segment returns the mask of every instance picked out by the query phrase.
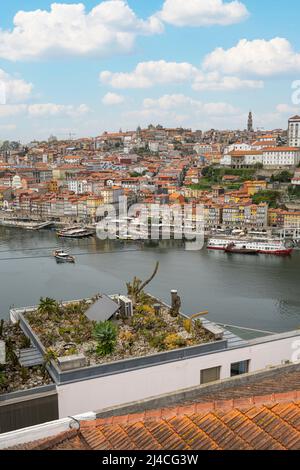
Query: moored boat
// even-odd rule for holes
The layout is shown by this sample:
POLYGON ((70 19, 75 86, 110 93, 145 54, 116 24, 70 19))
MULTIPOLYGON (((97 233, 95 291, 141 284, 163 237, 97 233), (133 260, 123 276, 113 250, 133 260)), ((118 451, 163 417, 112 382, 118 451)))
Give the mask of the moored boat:
POLYGON ((220 239, 217 238, 208 240, 207 249, 212 250, 218 250, 223 251, 229 253, 252 254, 264 254, 280 256, 287 256, 291 255, 293 251, 293 247, 286 246, 284 242, 280 240, 269 239, 259 240, 244 239, 242 240, 224 239, 226 238, 220 239))
POLYGON ((86 238, 94 236, 94 231, 81 227, 82 228, 78 227, 77 228, 73 227, 73 228, 64 229, 57 232, 57 236, 61 238, 86 238))

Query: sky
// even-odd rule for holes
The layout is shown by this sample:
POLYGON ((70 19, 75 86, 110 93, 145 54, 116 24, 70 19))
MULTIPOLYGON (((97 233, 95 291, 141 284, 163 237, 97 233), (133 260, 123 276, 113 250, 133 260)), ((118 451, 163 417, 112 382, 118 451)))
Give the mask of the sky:
POLYGON ((71 133, 78 138, 99 135, 105 131, 129 130, 152 123, 172 127, 191 127, 195 129, 245 129, 249 110, 253 112, 255 128, 286 128, 288 117, 300 112, 300 46, 298 28, 300 8, 299 0, 103 0, 92 0, 53 2, 46 0, 11 0, 0 4, 0 140, 18 140, 23 142, 48 138, 52 133, 62 140, 71 133))

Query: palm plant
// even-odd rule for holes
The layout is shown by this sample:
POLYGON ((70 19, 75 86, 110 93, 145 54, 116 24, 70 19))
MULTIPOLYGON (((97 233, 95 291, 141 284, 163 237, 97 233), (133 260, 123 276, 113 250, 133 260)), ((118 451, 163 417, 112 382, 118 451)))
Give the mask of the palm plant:
POLYGON ((94 337, 98 343, 96 351, 99 355, 104 356, 112 354, 116 346, 118 331, 118 327, 108 320, 103 322, 98 322, 94 328, 94 337))
POLYGON ((56 301, 55 300, 48 297, 45 298, 41 297, 38 309, 39 312, 45 314, 50 315, 56 312, 58 308, 58 305, 56 301))

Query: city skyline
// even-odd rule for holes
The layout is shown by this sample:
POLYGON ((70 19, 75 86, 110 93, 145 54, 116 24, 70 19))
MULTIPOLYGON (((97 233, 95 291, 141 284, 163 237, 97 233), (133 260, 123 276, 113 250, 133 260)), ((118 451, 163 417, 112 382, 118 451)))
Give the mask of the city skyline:
POLYGON ((0 140, 9 139, 21 140, 44 139, 53 133, 62 140, 71 132, 79 136, 95 136, 106 130, 132 129, 152 123, 173 127, 181 126, 196 129, 246 129, 249 110, 253 112, 255 128, 286 128, 287 119, 300 111, 299 105, 292 102, 292 83, 300 77, 300 55, 297 41, 296 2, 291 0, 288 9, 282 0, 278 0, 275 5, 268 0, 263 3, 253 0, 237 2, 217 0, 188 0, 184 5, 178 0, 155 0, 148 3, 131 0, 92 1, 76 2, 27 1, 25 9, 19 0, 0 6, 0 79, 6 90, 6 103, 0 105, 0 140))

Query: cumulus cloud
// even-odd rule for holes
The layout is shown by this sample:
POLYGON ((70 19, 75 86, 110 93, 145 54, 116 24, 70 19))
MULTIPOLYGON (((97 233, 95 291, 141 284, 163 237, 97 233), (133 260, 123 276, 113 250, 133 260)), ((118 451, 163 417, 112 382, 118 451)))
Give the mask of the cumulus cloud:
POLYGON ((122 104, 125 100, 125 98, 121 95, 114 93, 109 92, 103 97, 102 102, 103 104, 108 105, 115 105, 122 104))
POLYGON ((264 85, 262 81, 254 80, 244 80, 234 76, 223 76, 217 72, 204 73, 202 70, 187 62, 168 62, 164 60, 157 61, 140 62, 131 73, 119 72, 115 73, 108 71, 104 71, 100 73, 100 81, 105 84, 117 89, 144 89, 152 87, 156 85, 175 84, 187 82, 192 82, 193 89, 199 91, 205 90, 220 91, 224 90, 227 91, 245 88, 262 88, 264 85))
POLYGON ((21 79, 15 78, 0 68, 0 77, 1 99, 1 103, 15 103, 25 101, 29 98, 32 92, 33 86, 32 84, 25 81, 21 79))
POLYGON ((88 106, 84 104, 78 106, 68 105, 64 105, 49 103, 43 104, 32 104, 27 107, 27 111, 29 116, 34 117, 41 117, 45 116, 48 117, 55 116, 53 117, 59 116, 78 117, 84 115, 89 112, 88 106))
POLYGON ((151 122, 158 122, 168 126, 185 126, 205 129, 215 127, 223 128, 232 123, 239 123, 240 124, 246 120, 246 115, 242 114, 240 110, 229 103, 219 102, 215 102, 205 103, 182 94, 167 94, 155 99, 145 98, 141 109, 130 111, 123 114, 123 119, 125 119, 128 125, 136 125, 136 121, 143 125, 147 125, 151 122))
POLYGON ((185 108, 194 108, 198 112, 202 112, 206 114, 215 116, 225 114, 236 114, 240 112, 239 109, 227 103, 222 102, 208 103, 203 103, 198 100, 196 100, 183 94, 167 94, 157 99, 152 99, 148 98, 143 100, 143 105, 145 109, 153 109, 172 110, 177 109, 181 110, 185 108))
POLYGON ((230 91, 242 89, 256 89, 264 87, 264 82, 261 80, 252 80, 242 79, 238 77, 234 76, 223 76, 217 72, 213 72, 207 73, 199 72, 196 77, 192 86, 194 90, 199 91, 230 91))
POLYGON ((229 25, 241 22, 249 16, 249 12, 244 4, 238 1, 208 0, 165 0, 162 9, 157 16, 167 23, 177 26, 195 26, 193 27, 216 25, 229 25))
POLYGON ((123 53, 127 53, 132 50, 137 35, 148 35, 160 33, 164 29, 158 17, 153 16, 145 20, 138 18, 125 0, 107 0, 100 3, 87 13, 83 3, 66 4, 60 3, 52 3, 50 10, 20 11, 16 14, 13 21, 14 25, 13 30, 0 30, 0 57, 6 59, 14 61, 19 60, 28 60, 52 56, 74 55, 81 56, 95 56, 100 57, 123 53))
POLYGON ((299 112, 299 107, 293 106, 286 104, 278 104, 276 107, 276 112, 280 113, 281 114, 298 114, 299 112))
POLYGON ((21 115, 26 115, 33 118, 52 117, 57 117, 61 116, 66 117, 79 117, 89 112, 89 108, 84 104, 78 106, 68 105, 63 105, 51 103, 43 103, 39 104, 9 104, 0 106, 0 117, 7 117, 21 115))
POLYGON ((189 80, 197 74, 197 68, 188 63, 168 62, 164 60, 157 61, 140 62, 133 71, 128 73, 114 73, 107 71, 100 72, 100 80, 104 83, 116 88, 149 88, 155 85, 158 85, 170 83, 180 83, 189 80))
POLYGON ((208 54, 204 60, 203 65, 204 70, 209 71, 218 71, 224 74, 249 74, 257 76, 268 77, 274 75, 300 71, 300 54, 294 51, 292 46, 287 39, 278 37, 270 40, 258 39, 250 41, 243 39, 239 41, 237 45, 229 49, 217 48, 212 53, 208 54))

